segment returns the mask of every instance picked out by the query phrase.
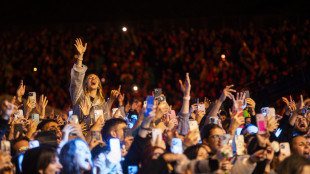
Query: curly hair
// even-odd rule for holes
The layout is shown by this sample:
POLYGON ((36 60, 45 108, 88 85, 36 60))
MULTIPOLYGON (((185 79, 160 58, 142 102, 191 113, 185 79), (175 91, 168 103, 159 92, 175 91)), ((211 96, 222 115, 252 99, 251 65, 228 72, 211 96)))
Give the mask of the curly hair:
POLYGON ((81 169, 80 168, 77 164, 76 157, 75 159, 76 153, 76 148, 77 150, 76 143, 77 141, 81 141, 85 143, 82 139, 74 139, 65 144, 61 150, 60 157, 60 162, 63 166, 63 169, 61 170, 61 174, 69 174, 67 173, 74 174, 79 174, 81 169))

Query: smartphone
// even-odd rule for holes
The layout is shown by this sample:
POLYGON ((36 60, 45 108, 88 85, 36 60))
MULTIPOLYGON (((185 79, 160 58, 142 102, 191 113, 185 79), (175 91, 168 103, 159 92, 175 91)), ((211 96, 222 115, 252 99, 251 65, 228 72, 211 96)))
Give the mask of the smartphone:
POLYGON ((39 114, 31 114, 31 118, 32 122, 37 121, 35 122, 39 122, 40 118, 39 119, 39 114))
POLYGON ((157 96, 158 103, 160 103, 164 101, 166 101, 166 97, 164 96, 159 96, 158 98, 157 96))
POLYGON ((120 142, 118 138, 111 138, 109 141, 110 148, 110 152, 107 157, 112 163, 119 163, 121 160, 121 149, 120 142))
POLYGON ((91 134, 91 138, 93 139, 100 140, 100 134, 101 136, 100 131, 92 131, 91 134))
POLYGON ((34 141, 29 141, 29 147, 30 149, 35 148, 40 146, 40 144, 38 140, 32 140, 34 141))
POLYGON ((173 138, 172 141, 171 152, 177 154, 182 154, 183 152, 182 140, 179 138, 173 138))
POLYGON ((266 109, 266 113, 268 120, 273 121, 275 120, 275 108, 271 107, 266 109))
POLYGON ((149 114, 152 110, 152 108, 154 104, 154 97, 152 96, 147 96, 147 105, 146 109, 145 114, 146 117, 150 115, 149 114))
POLYGON ((76 115, 70 115, 72 116, 68 117, 68 121, 69 123, 73 123, 78 124, 79 123, 78 116, 76 115))
POLYGON ((285 143, 280 143, 280 153, 285 155, 287 157, 291 155, 289 143, 287 142, 283 142, 285 143))
POLYGON ((231 135, 229 134, 223 134, 225 135, 221 136, 221 139, 223 146, 228 145, 230 140, 231 140, 231 135))
POLYGON ((203 104, 198 104, 198 111, 202 111, 203 114, 205 114, 205 105, 203 104))
POLYGON ((23 136, 23 125, 21 124, 14 124, 14 139, 15 139, 18 132, 19 132, 19 137, 22 136, 23 136))
POLYGON ((2 140, 1 143, 1 151, 4 152, 9 152, 10 155, 11 153, 11 146, 10 141, 2 140))
POLYGON ((210 116, 212 117, 209 117, 209 124, 218 124, 218 118, 214 116, 210 116))
POLYGON ((119 108, 112 108, 112 116, 114 116, 116 112, 118 109, 119 108))
POLYGON ((154 91, 154 96, 155 98, 160 96, 162 93, 162 88, 155 88, 154 91))
POLYGON ((258 129, 258 134, 265 134, 267 131, 266 126, 265 117, 264 115, 260 113, 261 114, 257 114, 256 117, 256 121, 258 129))
POLYGON ((133 127, 135 124, 138 118, 138 115, 134 114, 130 113, 132 114, 128 113, 127 116, 127 124, 128 128, 131 128, 129 129, 133 128, 133 127))
POLYGON ((134 174, 138 173, 138 166, 134 165, 129 165, 128 168, 128 174, 134 174))
POLYGON ((98 120, 99 116, 103 117, 103 110, 94 110, 95 120, 95 122, 98 120))
POLYGON ((72 111, 68 111, 68 116, 71 117, 69 116, 73 115, 73 111, 71 110, 72 111))
POLYGON ((267 116, 267 111, 269 107, 262 107, 261 109, 261 113, 265 116, 267 116))
POLYGON ((29 95, 28 96, 30 101, 35 103, 33 106, 34 108, 36 106, 36 92, 29 92, 29 95))
POLYGON ((146 108, 147 104, 147 101, 144 101, 143 104, 143 108, 146 108))
POLYGON ((14 115, 15 120, 19 119, 20 118, 24 118, 23 111, 22 109, 18 109, 14 115))
POLYGON ((250 95, 249 90, 246 90, 244 91, 245 95, 245 99, 250 98, 250 95))
POLYGON ((169 110, 167 114, 167 116, 169 119, 170 120, 176 118, 176 115, 175 110, 169 110))
POLYGON ((244 136, 242 135, 236 135, 235 138, 236 150, 236 154, 239 155, 244 155, 245 146, 244 145, 244 136))
POLYGON ((49 145, 55 147, 57 147, 57 138, 56 131, 54 130, 50 131, 46 131, 38 132, 36 138, 39 142, 40 145, 49 145))
POLYGON ((154 129, 156 128, 152 129, 152 139, 153 143, 156 143, 156 140, 159 135, 159 140, 162 141, 162 133, 161 129, 154 129))
POLYGON ((280 128, 278 128, 275 134, 276 137, 279 137, 280 133, 281 135, 282 129, 280 128))

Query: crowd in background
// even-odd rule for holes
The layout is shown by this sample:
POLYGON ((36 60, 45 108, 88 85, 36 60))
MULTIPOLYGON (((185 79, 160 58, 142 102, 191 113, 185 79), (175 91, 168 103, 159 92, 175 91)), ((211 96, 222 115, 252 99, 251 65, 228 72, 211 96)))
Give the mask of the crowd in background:
POLYGON ((307 20, 301 28, 285 23, 280 28, 257 29, 252 26, 243 30, 223 29, 218 31, 205 29, 183 29, 152 31, 131 28, 121 31, 111 30, 102 32, 93 27, 89 27, 84 37, 75 39, 75 33, 64 30, 45 30, 37 32, 21 32, 16 35, 11 32, 3 32, 0 42, 3 74, 1 92, 14 95, 13 99, 1 101, 0 122, 0 173, 45 174, 68 173, 72 174, 141 173, 187 173, 211 173, 254 174, 269 173, 274 174, 293 173, 304 174, 310 172, 310 99, 302 88, 289 95, 278 98, 277 103, 271 101, 261 109, 251 95, 269 84, 294 75, 309 66, 308 59, 310 52, 310 25, 307 20), (64 113, 45 112, 48 104, 69 111, 64 113), (139 90, 131 89, 135 84, 139 90))
POLYGON ((120 83, 130 94, 133 85, 138 85, 139 91, 137 95, 146 96, 147 92, 157 87, 162 87, 168 96, 167 100, 176 104, 176 108, 180 107, 179 100, 181 96, 176 91, 178 84, 177 80, 186 72, 191 72, 194 89, 192 95, 202 97, 206 96, 214 100, 222 87, 228 84, 239 84, 244 88, 248 87, 254 92, 263 88, 268 84, 276 83, 277 81, 293 75, 308 66, 309 49, 309 20, 302 25, 297 27, 287 22, 277 28, 256 28, 252 25, 241 30, 226 28, 219 30, 200 28, 184 28, 160 29, 156 31, 132 26, 125 32, 118 28, 112 28, 108 30, 97 29, 94 25, 89 27, 84 31, 73 32, 69 29, 49 29, 17 32, 5 31, 1 33, 0 44, 0 55, 2 59, 1 64, 6 66, 0 66, 5 78, 1 78, 1 93, 14 92, 17 86, 16 82, 20 79, 24 79, 29 90, 35 91, 46 94, 52 106, 62 109, 68 108, 69 98, 68 94, 70 69, 73 62, 72 58, 76 56, 73 46, 73 37, 81 37, 90 45, 85 55, 85 61, 89 67, 89 71, 98 74, 104 85, 104 94, 113 89, 117 88, 120 83))

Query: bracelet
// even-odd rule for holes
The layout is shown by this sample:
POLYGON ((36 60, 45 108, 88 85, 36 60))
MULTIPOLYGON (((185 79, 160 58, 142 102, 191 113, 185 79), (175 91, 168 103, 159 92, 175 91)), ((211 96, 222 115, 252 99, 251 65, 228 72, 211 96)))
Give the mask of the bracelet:
POLYGON ((186 97, 183 97, 183 100, 190 100, 190 96, 186 97))

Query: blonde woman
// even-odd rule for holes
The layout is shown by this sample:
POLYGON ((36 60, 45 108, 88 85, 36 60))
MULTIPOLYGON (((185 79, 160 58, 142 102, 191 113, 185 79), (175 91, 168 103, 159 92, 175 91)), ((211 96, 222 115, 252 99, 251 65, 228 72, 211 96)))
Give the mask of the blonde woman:
POLYGON ((115 90, 112 90, 110 98, 106 103, 102 93, 102 86, 100 80, 98 76, 94 74, 90 74, 84 79, 87 68, 87 66, 82 64, 83 59, 83 55, 87 47, 87 43, 83 46, 81 39, 77 38, 76 41, 75 46, 78 52, 78 56, 76 64, 74 64, 71 70, 71 75, 70 94, 72 102, 73 114, 79 116, 79 121, 84 120, 85 123, 90 124, 95 122, 95 118, 97 119, 98 113, 103 116, 104 120, 107 120, 111 118, 110 110, 115 98, 119 95, 119 91, 115 90))

